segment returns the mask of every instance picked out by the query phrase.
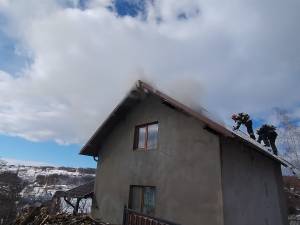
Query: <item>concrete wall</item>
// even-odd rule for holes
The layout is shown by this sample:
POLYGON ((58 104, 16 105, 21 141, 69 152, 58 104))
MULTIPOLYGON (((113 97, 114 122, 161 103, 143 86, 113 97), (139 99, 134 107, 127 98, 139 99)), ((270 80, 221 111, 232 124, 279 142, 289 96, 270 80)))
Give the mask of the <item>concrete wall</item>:
POLYGON ((93 217, 112 223, 121 223, 122 219, 123 207, 128 204, 130 185, 156 186, 156 205, 155 216, 186 225, 223 225, 223 217, 220 155, 219 146, 219 137, 205 130, 200 122, 161 103, 161 101, 153 97, 148 97, 130 112, 124 120, 115 128, 107 139, 105 145, 99 154, 103 162, 98 165, 95 189, 97 204, 93 204, 93 217), (157 150, 149 151, 133 151, 134 129, 136 125, 159 120, 159 146, 157 150))
POLYGON ((224 221, 225 225, 287 225, 287 217, 283 193, 283 188, 280 164, 268 158, 255 150, 253 150, 244 144, 236 142, 235 140, 221 138, 222 165, 222 178, 224 209, 224 221))

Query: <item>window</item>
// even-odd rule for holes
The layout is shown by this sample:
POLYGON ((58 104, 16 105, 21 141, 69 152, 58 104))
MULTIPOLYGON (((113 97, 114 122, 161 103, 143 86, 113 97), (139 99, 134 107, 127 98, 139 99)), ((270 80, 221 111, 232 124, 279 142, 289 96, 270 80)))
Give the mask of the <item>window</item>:
POLYGON ((155 209, 155 187, 149 186, 141 186, 131 185, 130 187, 130 191, 129 208, 130 208, 135 211, 149 215, 154 215, 155 209))
POLYGON ((158 144, 158 122, 154 122, 152 123, 136 126, 135 130, 134 149, 149 150, 156 149, 158 144))

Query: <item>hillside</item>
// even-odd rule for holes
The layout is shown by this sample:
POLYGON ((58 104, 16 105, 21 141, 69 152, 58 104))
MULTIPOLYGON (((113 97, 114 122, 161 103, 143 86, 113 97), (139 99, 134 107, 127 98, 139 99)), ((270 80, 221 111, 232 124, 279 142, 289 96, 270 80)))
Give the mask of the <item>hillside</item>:
POLYGON ((95 173, 95 169, 89 168, 79 168, 59 167, 41 166, 43 167, 31 166, 3 165, 0 169, 0 173, 7 172, 12 172, 17 174, 22 180, 25 185, 21 192, 21 196, 24 200, 37 199, 42 198, 40 199, 50 198, 58 190, 68 190, 75 187, 88 182, 94 179, 95 173))
POLYGON ((61 167, 39 166, 18 166, 16 165, 0 164, 0 204, 6 203, 4 208, 0 206, 0 220, 6 217, 13 217, 18 209, 27 204, 32 204, 36 202, 43 202, 51 199, 56 191, 65 191, 73 188, 93 180, 95 176, 95 169, 89 168, 77 168, 61 167), (7 202, 10 202, 9 207, 8 206, 7 202))

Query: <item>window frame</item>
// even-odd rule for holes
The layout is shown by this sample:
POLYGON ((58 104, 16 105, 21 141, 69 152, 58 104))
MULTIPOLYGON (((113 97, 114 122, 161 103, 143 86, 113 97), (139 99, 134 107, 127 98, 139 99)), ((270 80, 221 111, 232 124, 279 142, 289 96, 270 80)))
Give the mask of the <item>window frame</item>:
POLYGON ((153 213, 149 214, 150 216, 154 216, 155 214, 156 204, 156 200, 157 190, 155 186, 139 185, 130 185, 129 190, 129 198, 128 205, 129 209, 132 209, 133 199, 133 189, 136 188, 141 188, 141 196, 140 209, 139 213, 144 213, 145 201, 145 190, 146 188, 150 188, 154 190, 154 204, 153 213))
POLYGON ((133 150, 136 151, 149 151, 158 149, 159 131, 159 122, 157 121, 153 121, 155 122, 151 122, 138 125, 135 126, 134 133, 133 150), (148 148, 148 127, 155 124, 157 124, 157 143, 155 148, 148 148), (145 128, 146 131, 145 134, 144 148, 139 148, 139 129, 141 128, 145 128))

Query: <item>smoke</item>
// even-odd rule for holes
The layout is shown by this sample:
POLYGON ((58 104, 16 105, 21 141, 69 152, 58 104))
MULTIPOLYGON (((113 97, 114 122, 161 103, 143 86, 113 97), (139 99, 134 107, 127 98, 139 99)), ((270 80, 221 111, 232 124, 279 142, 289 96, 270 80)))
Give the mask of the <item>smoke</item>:
POLYGON ((2 31, 17 40, 18 53, 28 57, 31 63, 16 74, 9 74, 4 71, 0 72, 0 130, 2 134, 13 135, 36 141, 53 140, 59 143, 84 143, 87 139, 124 96, 137 79, 146 80, 176 98, 197 109, 204 106, 225 120, 232 111, 247 111, 256 116, 267 115, 273 107, 295 107, 300 101, 298 86, 300 79, 300 46, 298 42, 300 35, 298 23, 300 5, 299 1, 259 0, 240 1, 231 0, 226 2, 197 0, 175 0, 153 1, 147 5, 144 16, 133 17, 127 16, 121 17, 106 8, 112 2, 91 0, 85 9, 69 7, 59 1, 18 0, 12 1, 0 0, 0 14, 6 19, 2 31))

